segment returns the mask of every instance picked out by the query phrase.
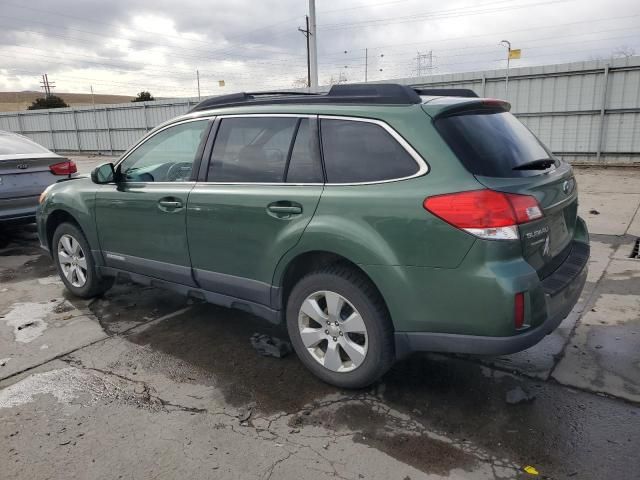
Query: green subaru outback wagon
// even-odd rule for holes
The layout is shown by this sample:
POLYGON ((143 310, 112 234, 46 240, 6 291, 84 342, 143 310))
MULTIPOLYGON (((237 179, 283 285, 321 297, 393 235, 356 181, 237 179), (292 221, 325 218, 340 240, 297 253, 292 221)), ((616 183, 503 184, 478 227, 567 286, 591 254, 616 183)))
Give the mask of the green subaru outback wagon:
POLYGON ((97 296, 111 286, 115 277, 173 290, 220 305, 245 310, 275 323, 284 322, 295 350, 305 366, 324 381, 343 387, 363 387, 380 377, 396 359, 416 350, 494 355, 512 353, 534 345, 559 325, 577 302, 585 282, 589 252, 588 234, 584 221, 577 216, 577 189, 571 166, 556 157, 514 117, 505 101, 478 98, 466 90, 422 90, 394 84, 336 85, 326 94, 235 94, 205 100, 189 113, 156 127, 113 164, 100 165, 89 177, 60 181, 42 193, 37 219, 41 245, 50 251, 66 288, 79 297, 97 296))

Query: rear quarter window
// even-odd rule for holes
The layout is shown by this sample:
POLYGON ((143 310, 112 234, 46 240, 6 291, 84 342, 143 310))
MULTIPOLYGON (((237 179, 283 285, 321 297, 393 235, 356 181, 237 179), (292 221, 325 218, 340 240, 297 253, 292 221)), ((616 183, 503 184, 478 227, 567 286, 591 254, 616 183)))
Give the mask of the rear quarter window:
POLYGON ((321 127, 322 149, 327 179, 327 183, 350 183, 373 182, 404 178, 416 174, 420 167, 406 149, 382 127, 374 123, 353 120, 321 119, 321 127))
POLYGON ((533 161, 552 157, 551 153, 535 136, 532 132, 510 113, 500 110, 481 111, 477 110, 436 119, 435 124, 437 130, 468 171, 475 175, 491 177, 518 177, 539 175, 546 170, 514 170, 514 168, 533 161))

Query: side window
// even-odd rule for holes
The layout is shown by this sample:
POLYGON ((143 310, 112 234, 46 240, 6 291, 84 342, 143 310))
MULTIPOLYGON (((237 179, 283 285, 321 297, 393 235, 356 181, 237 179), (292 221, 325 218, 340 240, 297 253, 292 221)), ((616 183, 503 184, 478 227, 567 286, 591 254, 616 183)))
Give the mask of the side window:
POLYGON ((207 180, 217 182, 252 182, 279 183, 284 181, 287 159, 298 119, 291 117, 241 117, 222 119, 214 145, 207 180))
POLYGON ((125 181, 134 182, 168 182, 187 181, 191 179, 192 169, 198 148, 207 129, 208 120, 202 120, 183 123, 166 129, 151 137, 130 154, 118 167, 120 174, 125 181))
POLYGON ((411 176, 417 172, 419 168, 416 162, 404 148, 383 128, 377 124, 358 121, 322 119, 321 124, 323 155, 328 183, 347 183, 368 182, 388 180, 411 176))
POLYGON ((317 143, 313 138, 311 132, 311 128, 309 119, 305 118, 301 119, 289 163, 286 179, 287 183, 323 183, 323 174, 317 143))

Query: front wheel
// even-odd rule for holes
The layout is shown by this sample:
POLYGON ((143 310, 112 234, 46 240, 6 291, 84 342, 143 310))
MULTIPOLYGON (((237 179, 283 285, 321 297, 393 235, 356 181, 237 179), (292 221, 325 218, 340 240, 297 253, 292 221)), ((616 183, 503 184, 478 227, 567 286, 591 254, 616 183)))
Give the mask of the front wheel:
POLYGON ((306 367, 325 382, 344 388, 360 388, 371 384, 387 371, 394 360, 393 330, 386 308, 380 296, 371 283, 363 274, 352 268, 340 266, 333 266, 305 276, 294 286, 288 300, 286 316, 288 332, 297 355, 306 367))
POLYGON ((82 298, 90 298, 103 293, 113 285, 113 279, 100 277, 98 273, 92 256, 90 247, 81 230, 72 223, 62 223, 56 229, 53 236, 51 247, 53 258, 60 277, 68 290, 75 295, 82 298))

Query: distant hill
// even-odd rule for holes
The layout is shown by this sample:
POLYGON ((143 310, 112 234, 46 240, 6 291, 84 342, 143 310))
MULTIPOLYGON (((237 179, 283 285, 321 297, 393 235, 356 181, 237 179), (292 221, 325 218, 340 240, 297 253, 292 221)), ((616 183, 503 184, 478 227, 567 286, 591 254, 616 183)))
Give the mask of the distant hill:
MULTIPOLYGON (((28 91, 22 92, 0 92, 0 112, 26 110, 36 98, 44 96, 42 92, 28 91)), ((92 98, 91 94, 81 93, 69 93, 55 92, 56 95, 64 99, 70 106, 87 105, 92 105, 92 98)), ((130 96, 99 94, 94 94, 95 104, 104 104, 127 103, 134 99, 135 95, 130 96)))

